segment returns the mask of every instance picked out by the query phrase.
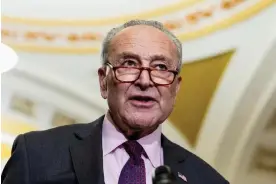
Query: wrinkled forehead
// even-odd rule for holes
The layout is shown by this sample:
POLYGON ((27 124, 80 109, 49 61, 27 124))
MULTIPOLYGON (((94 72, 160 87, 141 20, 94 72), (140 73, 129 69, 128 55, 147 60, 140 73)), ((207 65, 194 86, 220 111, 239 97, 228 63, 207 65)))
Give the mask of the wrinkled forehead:
POLYGON ((169 36, 164 33, 156 28, 149 26, 141 25, 137 25, 139 26, 134 26, 126 28, 120 32, 116 35, 114 37, 111 41, 109 48, 109 55, 110 59, 119 57, 124 56, 124 53, 131 53, 141 58, 148 59, 156 57, 163 57, 173 62, 178 62, 178 57, 177 48, 173 41, 169 37, 169 36))

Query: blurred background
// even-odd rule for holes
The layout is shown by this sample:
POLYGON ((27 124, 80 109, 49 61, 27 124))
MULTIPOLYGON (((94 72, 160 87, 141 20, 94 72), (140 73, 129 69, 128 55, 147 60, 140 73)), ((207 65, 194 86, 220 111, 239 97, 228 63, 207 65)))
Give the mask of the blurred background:
POLYGON ((91 122, 106 112, 107 108, 106 102, 101 98, 98 81, 97 70, 101 65, 100 52, 102 39, 110 29, 128 20, 137 18, 158 20, 178 36, 183 43, 183 68, 181 73, 183 80, 174 111, 163 126, 163 131, 170 139, 198 155, 214 167, 233 184, 275 184, 276 178, 276 5, 275 0, 144 0, 137 1, 121 0, 112 1, 104 0, 97 1, 87 0, 39 0, 2 0, 2 42, 12 47, 17 53, 19 57, 19 62, 16 68, 2 75, 2 115, 1 119, 2 137, 1 147, 2 151, 1 157, 2 169, 9 157, 12 144, 17 135, 28 131, 39 130, 70 124, 91 122))

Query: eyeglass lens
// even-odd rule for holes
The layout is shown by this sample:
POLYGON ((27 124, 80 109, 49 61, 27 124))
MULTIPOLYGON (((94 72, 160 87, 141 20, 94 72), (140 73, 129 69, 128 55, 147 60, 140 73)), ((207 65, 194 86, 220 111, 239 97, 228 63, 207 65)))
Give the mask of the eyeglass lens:
MULTIPOLYGON (((118 68, 116 71, 116 76, 118 79, 119 80, 126 82, 131 82, 137 80, 138 76, 139 78, 140 70, 136 68, 118 68)), ((157 70, 152 70, 150 73, 152 81, 159 84, 168 84, 172 82, 174 78, 174 74, 172 72, 168 71, 157 70)))

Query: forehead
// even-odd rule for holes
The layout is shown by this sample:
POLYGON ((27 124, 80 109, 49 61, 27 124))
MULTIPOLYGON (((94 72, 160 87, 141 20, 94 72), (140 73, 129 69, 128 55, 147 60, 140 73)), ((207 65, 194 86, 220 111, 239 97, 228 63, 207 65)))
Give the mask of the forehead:
POLYGON ((173 61, 177 62, 177 50, 176 46, 172 40, 164 33, 156 28, 150 26, 142 25, 138 25, 136 26, 128 27, 118 33, 112 40, 109 47, 109 53, 110 57, 120 55, 125 52, 129 53, 133 53, 141 57, 147 58, 148 57, 152 57, 156 55, 160 56, 161 55, 173 61))

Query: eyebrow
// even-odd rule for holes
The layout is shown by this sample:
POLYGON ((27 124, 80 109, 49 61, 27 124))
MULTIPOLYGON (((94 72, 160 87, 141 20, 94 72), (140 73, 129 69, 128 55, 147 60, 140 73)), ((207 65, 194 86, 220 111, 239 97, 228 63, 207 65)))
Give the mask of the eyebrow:
MULTIPOLYGON (((141 60, 141 56, 140 56, 137 54, 130 52, 124 52, 120 53, 116 58, 118 59, 123 58, 136 58, 140 60, 141 60)), ((162 54, 155 54, 157 55, 153 55, 148 58, 152 61, 156 60, 167 61, 168 61, 172 63, 172 59, 169 58, 162 54)))

